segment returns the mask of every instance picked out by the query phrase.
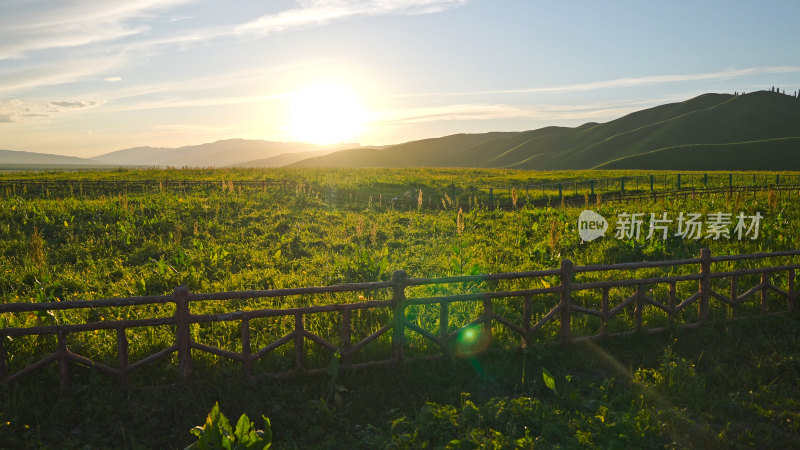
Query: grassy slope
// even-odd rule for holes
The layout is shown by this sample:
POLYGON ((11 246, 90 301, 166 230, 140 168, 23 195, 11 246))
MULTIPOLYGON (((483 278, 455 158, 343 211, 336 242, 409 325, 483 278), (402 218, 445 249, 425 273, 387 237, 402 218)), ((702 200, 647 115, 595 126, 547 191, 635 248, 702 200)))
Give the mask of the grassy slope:
POLYGON ((729 95, 707 94, 684 102, 664 105, 632 113, 608 123, 562 129, 559 141, 541 139, 531 140, 513 149, 512 154, 508 154, 506 158, 489 162, 490 167, 511 167, 519 169, 547 169, 572 167, 579 168, 588 168, 591 161, 605 160, 617 152, 624 151, 626 147, 640 137, 635 132, 694 111, 716 105, 730 97, 729 95), (596 146, 604 146, 610 150, 596 150, 596 146), (531 158, 535 155, 542 155, 540 157, 531 158), (610 145, 611 141, 617 141, 610 145))
MULTIPOLYGON (((706 94, 681 103, 665 105, 633 113, 608 123, 576 128, 545 129, 524 133, 525 141, 491 141, 482 147, 483 159, 476 159, 476 149, 471 149, 468 160, 487 167, 510 167, 524 169, 558 169, 595 167, 616 159, 664 148, 697 144, 717 144, 747 142, 786 137, 800 137, 800 101, 789 96, 767 92, 758 92, 736 97, 724 94, 706 94)), ((755 169, 747 164, 719 165, 715 159, 704 159, 707 164, 690 166, 696 169, 755 169)), ((636 168, 674 168, 662 164, 668 156, 663 156, 658 162, 639 164, 636 168)), ((782 152, 777 159, 763 167, 785 168, 782 152)), ((455 155, 451 160, 457 160, 461 155, 455 155)))
MULTIPOLYGON (((518 133, 490 133, 478 135, 458 135, 406 143, 378 151, 346 151, 296 164, 305 167, 427 167, 475 167, 547 170, 558 169, 584 169, 601 166, 615 160, 661 149, 702 144, 743 143, 800 136, 800 101, 793 97, 770 92, 761 91, 741 96, 725 94, 705 94, 683 102, 663 105, 632 113, 605 124, 590 123, 576 128, 550 127, 518 133)), ((757 168, 746 164, 722 165, 715 158, 704 158, 708 165, 690 167, 704 170, 743 169, 757 168)), ((674 166, 661 164, 673 153, 663 153, 653 164, 648 164, 648 159, 636 159, 638 169, 661 169, 674 166)), ((779 159, 763 165, 769 168, 783 168, 783 153, 778 153, 779 159)), ((751 144, 736 149, 754 148, 751 144)), ((743 161, 742 155, 736 155, 737 161, 743 161)))
POLYGON ((800 137, 796 137, 726 144, 692 144, 666 148, 613 160, 596 167, 604 169, 638 169, 646 167, 659 167, 666 170, 700 170, 712 166, 722 170, 779 170, 800 167, 800 137))
POLYGON ((548 152, 560 146, 562 141, 573 132, 573 128, 559 127, 546 127, 541 129, 525 132, 503 139, 496 139, 476 145, 438 161, 436 165, 442 167, 508 167, 521 158, 528 158, 548 152), (521 155, 520 149, 531 149, 521 155))
POLYGON ((290 166, 294 167, 420 167, 435 166, 437 161, 454 154, 466 148, 491 140, 500 139, 518 134, 514 132, 493 132, 480 134, 459 134, 436 138, 413 141, 388 147, 384 149, 368 149, 346 150, 322 157, 301 161, 290 166))
MULTIPOLYGON (((780 137, 800 137, 800 101, 784 95, 765 92, 759 92, 744 96, 731 98, 711 108, 694 111, 671 120, 640 129, 625 136, 619 136, 595 146, 591 151, 601 157, 594 159, 599 164, 609 160, 664 148, 697 144, 715 144, 740 143, 764 140, 780 137)), ((727 169, 731 167, 723 162, 727 157, 723 156, 720 160, 708 160, 709 165, 692 167, 727 169)), ((751 154, 750 158, 744 157, 734 167, 757 169, 747 164, 747 159, 753 159, 751 154)), ((765 165, 769 167, 788 167, 781 164, 785 161, 779 159, 765 165)), ((667 168, 659 163, 650 167, 667 168)), ((755 146, 750 146, 751 150, 759 151, 755 146)))

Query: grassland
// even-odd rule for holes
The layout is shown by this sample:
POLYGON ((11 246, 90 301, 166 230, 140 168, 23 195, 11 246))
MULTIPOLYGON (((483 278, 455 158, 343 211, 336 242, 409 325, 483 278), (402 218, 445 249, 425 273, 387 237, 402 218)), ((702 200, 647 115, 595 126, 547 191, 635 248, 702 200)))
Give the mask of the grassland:
MULTIPOLYGON (((797 438, 800 331, 796 316, 780 316, 649 338, 616 339, 597 345, 563 348, 546 345, 522 351, 510 340, 497 339, 497 349, 474 359, 415 364, 396 371, 374 370, 343 374, 336 382, 338 395, 330 395, 325 377, 256 384, 239 377, 237 369, 212 358, 199 361, 198 378, 188 387, 157 388, 175 377, 169 364, 138 375, 131 392, 125 393, 102 375, 77 369, 69 392, 57 393, 53 367, 0 389, 0 441, 11 447, 77 447, 86 443, 100 447, 180 447, 192 441, 187 429, 199 423, 216 400, 228 415, 270 416, 279 448, 338 447, 473 447, 478 444, 528 448, 534 445, 580 447, 749 446, 781 447, 797 438), (544 386, 543 368, 555 376, 555 391, 544 386)), ((706 246, 716 255, 797 249, 800 223, 797 192, 765 192, 619 205, 604 202, 591 208, 610 218, 620 212, 760 212, 764 217, 758 239, 607 239, 582 243, 574 226, 581 208, 522 208, 500 211, 478 204, 464 213, 464 230, 457 229, 458 205, 440 198, 441 209, 395 208, 383 197, 410 185, 424 191, 475 182, 500 185, 597 178, 595 172, 537 173, 507 171, 409 170, 292 170, 282 171, 156 171, 17 174, 13 177, 66 179, 135 178, 227 180, 212 189, 164 189, 143 193, 7 190, 0 201, 0 302, 37 302, 169 293, 179 283, 197 292, 310 286, 387 279, 396 268, 418 277, 555 268, 566 257, 578 265, 694 257, 706 246), (237 180, 258 178, 302 181, 368 193, 373 199, 333 204, 319 193, 294 186, 272 189, 236 187, 237 180)), ((144 317, 165 311, 117 308, 100 311, 1 316, 0 327, 144 317)), ((51 340, 30 338, 6 342, 12 370, 53 348, 51 340)), ((142 332, 130 344, 134 356, 166 346, 172 334, 166 329, 142 332)), ((80 349, 101 360, 113 360, 113 342, 101 334, 81 337, 80 349)), ((215 337, 219 346, 234 345, 232 329, 196 329, 200 335, 215 337)), ((334 325, 321 321, 309 323, 310 331, 328 335, 334 325)), ((418 310, 419 323, 435 325, 435 311, 418 310)), ((292 299, 299 304, 344 301, 333 297, 292 299)), ((685 285, 680 293, 696 291, 696 285, 685 285)), ((460 317, 466 321, 474 311, 463 310, 460 317)), ((265 306, 288 306, 285 300, 265 306)))

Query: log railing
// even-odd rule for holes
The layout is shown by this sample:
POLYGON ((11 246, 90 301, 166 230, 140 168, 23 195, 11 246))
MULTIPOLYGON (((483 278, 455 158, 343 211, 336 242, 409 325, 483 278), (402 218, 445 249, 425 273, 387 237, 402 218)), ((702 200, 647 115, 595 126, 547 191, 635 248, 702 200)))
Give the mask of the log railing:
POLYGON ((148 319, 99 321, 83 323, 9 328, 0 329, 0 381, 12 382, 55 361, 58 368, 62 388, 68 385, 70 363, 92 368, 119 378, 122 387, 127 387, 131 373, 160 359, 176 353, 180 379, 189 379, 192 372, 193 352, 205 352, 239 362, 247 375, 253 364, 289 342, 294 344, 294 369, 266 374, 272 376, 325 372, 325 367, 307 367, 306 342, 310 341, 341 357, 342 367, 350 368, 382 364, 399 364, 405 359, 409 336, 414 332, 438 350, 432 356, 452 356, 453 345, 462 335, 479 327, 482 338, 489 343, 495 325, 499 324, 518 336, 521 346, 529 345, 546 324, 557 323, 559 341, 564 343, 609 336, 609 321, 633 308, 632 329, 617 334, 664 331, 670 327, 645 329, 643 318, 644 308, 655 308, 665 312, 671 326, 700 326, 710 321, 711 303, 735 316, 744 300, 759 293, 758 310, 763 313, 771 312, 768 303, 769 292, 786 302, 782 310, 795 310, 798 292, 795 288, 795 272, 800 265, 790 263, 716 272, 711 269, 715 263, 772 258, 796 259, 800 250, 768 253, 712 257, 708 249, 703 249, 699 258, 666 261, 578 266, 564 259, 558 269, 497 274, 432 278, 409 278, 404 271, 396 271, 390 281, 346 284, 323 287, 211 293, 192 293, 184 286, 178 286, 171 295, 40 303, 13 303, 0 305, 0 314, 116 307, 172 304, 176 307, 173 315, 148 319), (390 299, 300 307, 239 310, 214 314, 191 314, 190 305, 197 302, 284 297, 352 292, 382 292, 390 299), (77 354, 67 343, 68 334, 96 330, 116 330, 118 364, 114 367, 77 354), (55 335, 56 347, 52 353, 13 372, 6 366, 9 359, 5 345, 9 337, 55 335), (130 362, 128 335, 131 328, 172 325, 175 330, 174 344, 134 362, 130 362), (241 352, 214 347, 192 339, 191 324, 197 324, 236 321, 241 324, 241 352), (287 318, 294 322, 293 330, 260 348, 254 348, 251 342, 252 320, 260 318, 287 318), (371 334, 353 343, 352 313, 359 310, 380 310, 388 310, 390 318, 371 334), (341 314, 341 330, 335 343, 307 330, 305 317, 332 312, 341 314), (482 292, 424 297, 407 297, 407 289, 420 286, 480 283, 482 292), (407 318, 407 308, 422 305, 439 305, 438 330, 425 329, 407 318), (642 278, 613 278, 610 274, 633 270, 674 268, 683 266, 700 266, 688 274, 642 278), (481 315, 465 325, 453 327, 450 321, 451 306, 463 302, 481 303, 481 315), (384 359, 353 362, 353 356, 388 332, 391 348, 384 359), (574 337, 572 321, 581 315, 599 318, 600 326, 597 334, 574 337), (503 290, 485 287, 515 280, 538 280, 559 278, 559 283, 533 288, 503 290), (516 321, 494 310, 498 300, 506 300, 521 308, 520 320, 516 321), (532 310, 537 300, 558 296, 558 302, 534 323, 532 310), (599 309, 579 305, 574 295, 586 291, 601 301, 599 309), (685 298, 679 298, 677 283, 697 280, 698 290, 685 298), (675 324, 677 315, 694 304, 697 308, 696 320, 675 324), (743 292, 738 289, 741 276, 760 276, 760 282, 743 292), (728 294, 714 290, 711 280, 730 279, 728 294), (666 298, 647 294, 646 287, 667 285, 666 298), (619 290, 632 289, 631 293, 612 305, 611 289, 619 290), (602 281, 581 281, 574 278, 593 273, 603 273, 602 281), (772 283, 773 274, 787 273, 785 288, 772 283))

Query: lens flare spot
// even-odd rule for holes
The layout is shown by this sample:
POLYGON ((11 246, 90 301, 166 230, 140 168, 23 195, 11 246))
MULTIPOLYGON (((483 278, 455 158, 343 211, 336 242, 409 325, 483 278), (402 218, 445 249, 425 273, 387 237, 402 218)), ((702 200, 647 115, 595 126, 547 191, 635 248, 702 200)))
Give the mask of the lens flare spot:
POLYGON ((483 329, 480 325, 476 324, 467 326, 459 333, 456 339, 455 350, 457 355, 466 356, 472 355, 480 353, 486 349, 490 341, 490 337, 484 333, 483 329))

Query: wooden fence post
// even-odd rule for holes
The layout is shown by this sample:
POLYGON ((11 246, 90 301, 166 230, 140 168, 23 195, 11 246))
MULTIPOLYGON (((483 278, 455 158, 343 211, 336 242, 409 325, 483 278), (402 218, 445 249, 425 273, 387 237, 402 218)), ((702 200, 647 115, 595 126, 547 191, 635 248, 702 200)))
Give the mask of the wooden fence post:
POLYGON ((305 368, 304 339, 305 335, 304 324, 304 314, 296 314, 295 317, 294 345, 295 355, 295 363, 297 371, 303 371, 305 368))
POLYGON ((571 308, 572 304, 571 297, 571 291, 573 263, 568 259, 561 260, 561 272, 560 276, 561 290, 561 300, 559 305, 560 313, 560 336, 562 344, 570 342, 570 334, 571 308))
POLYGON ((393 301, 393 316, 392 353, 393 364, 397 365, 401 363, 403 358, 403 351, 405 328, 405 291, 407 275, 403 270, 393 271, 392 281, 393 285, 392 303, 393 301))
POLYGON ((676 288, 677 282, 671 281, 668 286, 668 298, 669 320, 669 324, 670 328, 674 328, 674 323, 676 312, 676 288))
POLYGON ((248 317, 243 317, 241 324, 241 329, 242 351, 244 357, 243 366, 243 372, 247 377, 250 373, 250 370, 252 362, 252 353, 250 341, 250 326, 248 317))
POLYGON ((351 355, 352 337, 351 314, 352 310, 349 308, 344 308, 342 311, 342 339, 341 362, 342 367, 349 367, 351 364, 351 355))
POLYGON ((192 369, 191 343, 189 318, 190 314, 189 309, 189 294, 188 287, 184 285, 175 286, 174 293, 174 299, 176 306, 175 318, 176 324, 176 342, 178 354, 178 368, 181 379, 185 381, 190 378, 192 369))
POLYGON ((449 354, 448 342, 449 320, 449 302, 444 301, 440 303, 440 311, 439 334, 439 338, 444 354, 447 355, 449 354))
POLYGON ((492 330, 491 321, 493 313, 493 304, 491 298, 484 298, 483 301, 483 331, 484 335, 483 338, 489 340, 492 338, 492 330))
POLYGON ((644 302, 644 290, 643 286, 640 282, 637 286, 636 293, 634 314, 635 320, 635 331, 640 334, 642 327, 642 321, 644 302))
POLYGON ((117 328, 118 355, 119 361, 120 381, 123 389, 126 390, 129 388, 128 368, 129 361, 128 348, 128 342, 124 326, 117 328))
POLYGON ((68 366, 69 362, 67 345, 66 332, 62 331, 57 331, 57 353, 58 369, 60 376, 60 387, 63 392, 69 385, 69 381, 68 366))
POLYGON ((525 295, 523 306, 523 328, 524 332, 523 341, 523 348, 529 347, 530 330, 531 326, 532 306, 532 294, 525 295))
POLYGON ((6 366, 6 352, 4 346, 5 336, 0 335, 0 382, 4 381, 7 375, 6 366))
POLYGON ((701 278, 699 282, 699 289, 700 295, 698 313, 700 322, 704 324, 709 320, 709 307, 710 285, 711 280, 710 275, 711 256, 710 249, 704 247, 701 251, 701 278))

